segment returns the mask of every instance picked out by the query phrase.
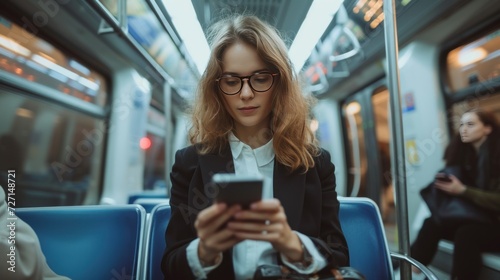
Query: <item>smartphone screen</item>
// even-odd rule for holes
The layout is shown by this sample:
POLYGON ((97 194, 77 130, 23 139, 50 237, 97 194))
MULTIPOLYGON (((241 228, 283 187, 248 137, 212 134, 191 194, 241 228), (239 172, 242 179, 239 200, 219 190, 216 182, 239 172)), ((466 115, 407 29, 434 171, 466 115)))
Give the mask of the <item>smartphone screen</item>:
POLYGON ((226 202, 228 205, 239 204, 244 208, 248 208, 251 203, 261 200, 262 196, 263 182, 263 177, 260 175, 238 175, 230 173, 226 174, 215 174, 212 179, 212 181, 217 189, 217 194, 215 200, 218 202, 226 202))

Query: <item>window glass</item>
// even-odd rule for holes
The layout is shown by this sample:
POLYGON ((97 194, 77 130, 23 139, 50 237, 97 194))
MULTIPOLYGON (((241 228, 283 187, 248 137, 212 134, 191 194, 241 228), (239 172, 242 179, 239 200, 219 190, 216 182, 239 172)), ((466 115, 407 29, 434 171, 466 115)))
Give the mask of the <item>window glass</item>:
POLYGON ((9 170, 15 170, 16 176, 16 207, 94 204, 98 202, 103 158, 104 134, 105 130, 104 121, 66 108, 17 93, 0 86, 0 154, 0 185, 6 186, 6 175, 9 170))
POLYGON ((496 30, 476 40, 452 50, 447 54, 447 71, 450 89, 454 92, 489 81, 494 80, 500 80, 500 30, 496 30))
POLYGON ((119 5, 118 1, 120 0, 99 0, 106 8, 117 20, 119 19, 118 16, 118 8, 119 10, 118 3, 119 5))
POLYGON ((166 142, 165 140, 166 122, 164 114, 155 109, 150 107, 148 114, 148 122, 147 135, 141 142, 141 147, 144 152, 144 189, 149 190, 166 189, 166 183, 165 148, 166 142))
POLYGON ((67 95, 72 97, 95 105, 104 106, 107 100, 107 84, 103 75, 93 70, 76 59, 65 53, 48 42, 28 32, 19 26, 0 16, 0 71, 4 72, 8 75, 13 75, 38 84, 55 89, 62 95, 67 95))
POLYGON ((129 33, 154 59, 176 82, 175 86, 179 89, 178 92, 181 96, 186 97, 192 96, 195 88, 197 80, 195 75, 182 56, 177 47, 154 13, 143 0, 128 0, 127 5, 127 16, 129 33))
POLYGON ((386 234, 390 249, 397 250, 397 235, 396 214, 394 194, 394 188, 392 182, 391 166, 390 137, 391 133, 389 125, 389 91, 385 86, 376 90, 375 90, 372 96, 372 103, 375 120, 375 127, 378 151, 378 156, 381 168, 379 168, 380 172, 380 177, 382 181, 380 193, 380 210, 383 221, 386 234))
POLYGON ((148 132, 146 137, 148 142, 150 143, 148 148, 144 150, 145 152, 144 179, 144 190, 151 190, 166 189, 165 162, 165 137, 164 137, 148 132))
MULTIPOLYGON (((383 6, 383 0, 359 0, 355 1, 349 1, 345 4, 347 9, 352 12, 351 17, 353 17, 356 22, 360 23, 366 35, 370 36, 373 31, 377 28, 383 28, 382 23, 384 19, 383 6)), ((397 15, 399 15, 408 10, 409 5, 413 0, 398 0, 394 2, 397 15)))

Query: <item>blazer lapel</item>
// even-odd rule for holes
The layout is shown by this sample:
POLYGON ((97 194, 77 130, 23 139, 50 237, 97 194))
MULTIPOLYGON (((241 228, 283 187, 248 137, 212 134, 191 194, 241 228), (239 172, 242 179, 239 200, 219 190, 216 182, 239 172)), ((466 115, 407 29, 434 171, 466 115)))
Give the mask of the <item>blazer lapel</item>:
POLYGON ((229 147, 220 154, 216 153, 203 155, 199 155, 199 161, 203 182, 205 185, 211 181, 213 175, 219 173, 233 173, 235 172, 234 168, 234 164, 231 152, 229 147))
MULTIPOLYGON (((297 229, 300 219, 303 207, 303 199, 305 191, 305 182, 306 176, 297 171, 290 173, 287 167, 279 163, 275 160, 274 166, 273 183, 273 189, 274 197, 279 199, 285 210, 289 224, 292 229, 297 229)), ((208 186, 213 175, 217 173, 235 173, 234 164, 229 146, 221 154, 215 153, 213 154, 199 155, 199 162, 204 186, 208 186)))
POLYGON ((305 182, 306 176, 297 171, 290 173, 287 167, 275 161, 273 183, 273 190, 275 198, 279 199, 285 210, 289 224, 292 229, 297 229, 299 224, 303 206, 303 199, 305 191, 305 182))

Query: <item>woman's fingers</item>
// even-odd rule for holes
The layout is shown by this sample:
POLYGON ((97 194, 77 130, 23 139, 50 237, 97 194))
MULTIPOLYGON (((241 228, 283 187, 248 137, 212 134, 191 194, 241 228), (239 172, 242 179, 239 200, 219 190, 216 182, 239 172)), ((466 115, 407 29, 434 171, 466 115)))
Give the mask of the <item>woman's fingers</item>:
POLYGON ((212 218, 213 219, 222 213, 227 207, 227 205, 223 203, 216 203, 205 209, 200 212, 197 217, 195 224, 196 227, 203 227, 207 224, 211 222, 212 218))
POLYGON ((231 230, 223 226, 235 213, 241 209, 241 207, 237 205, 232 206, 228 208, 222 204, 215 204, 200 212, 195 223, 195 227, 200 240, 198 253, 200 258, 205 259, 210 259, 217 255, 217 254, 230 248, 240 241, 231 230))
POLYGON ((207 233, 211 233, 216 231, 225 223, 238 211, 242 208, 237 205, 232 206, 228 208, 225 204, 215 204, 200 212, 195 223, 195 227, 198 231, 198 233, 203 232, 207 233))
POLYGON ((227 250, 233 246, 241 240, 235 236, 233 231, 227 228, 225 228, 204 238, 200 237, 200 240, 203 245, 213 251, 221 252, 227 250))
POLYGON ((234 231, 235 232, 244 232, 255 233, 268 232, 266 233, 273 232, 278 232, 282 230, 283 228, 283 224, 281 223, 271 223, 270 221, 261 223, 263 222, 252 222, 244 221, 240 222, 234 221, 232 221, 228 223, 228 228, 234 231))
POLYGON ((450 194, 454 195, 458 195, 464 192, 466 188, 456 177, 453 177, 452 182, 440 182, 438 181, 434 183, 434 186, 438 189, 450 194))
POLYGON ((283 208, 278 200, 273 199, 271 200, 265 200, 252 204, 249 210, 238 211, 234 216, 234 219, 228 223, 228 228, 234 231, 235 236, 241 239, 246 239, 268 241, 274 244, 283 242, 285 236, 288 236, 291 231, 283 208))
POLYGON ((256 202, 251 204, 250 209, 256 211, 278 211, 281 206, 280 200, 272 198, 274 199, 267 199, 256 202))

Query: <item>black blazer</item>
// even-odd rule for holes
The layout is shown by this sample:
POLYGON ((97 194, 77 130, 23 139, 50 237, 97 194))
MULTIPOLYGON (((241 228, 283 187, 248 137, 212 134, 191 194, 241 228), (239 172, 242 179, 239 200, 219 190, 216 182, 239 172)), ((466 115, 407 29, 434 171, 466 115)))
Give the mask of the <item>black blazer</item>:
MULTIPOLYGON (((331 162, 328 151, 322 150, 320 155, 315 158, 315 167, 310 169, 305 173, 298 171, 290 173, 289 169, 275 160, 273 182, 273 189, 274 197, 279 199, 285 211, 291 229, 309 236, 320 252, 328 261, 330 267, 349 266, 349 258, 347 244, 341 228, 338 216, 339 208, 335 186, 334 166, 331 162)), ((198 237, 194 225, 198 212, 212 204, 215 194, 210 184, 212 175, 218 173, 234 173, 234 165, 231 152, 229 147, 220 154, 199 155, 194 145, 177 151, 174 164, 170 175, 172 184, 170 203, 172 208, 172 215, 166 231, 166 242, 167 246, 161 264, 165 279, 195 279, 187 262, 186 249, 190 242, 198 237)), ((219 266, 208 274, 208 279, 234 279, 234 272, 232 262, 232 249, 223 253, 223 261, 219 266)))

